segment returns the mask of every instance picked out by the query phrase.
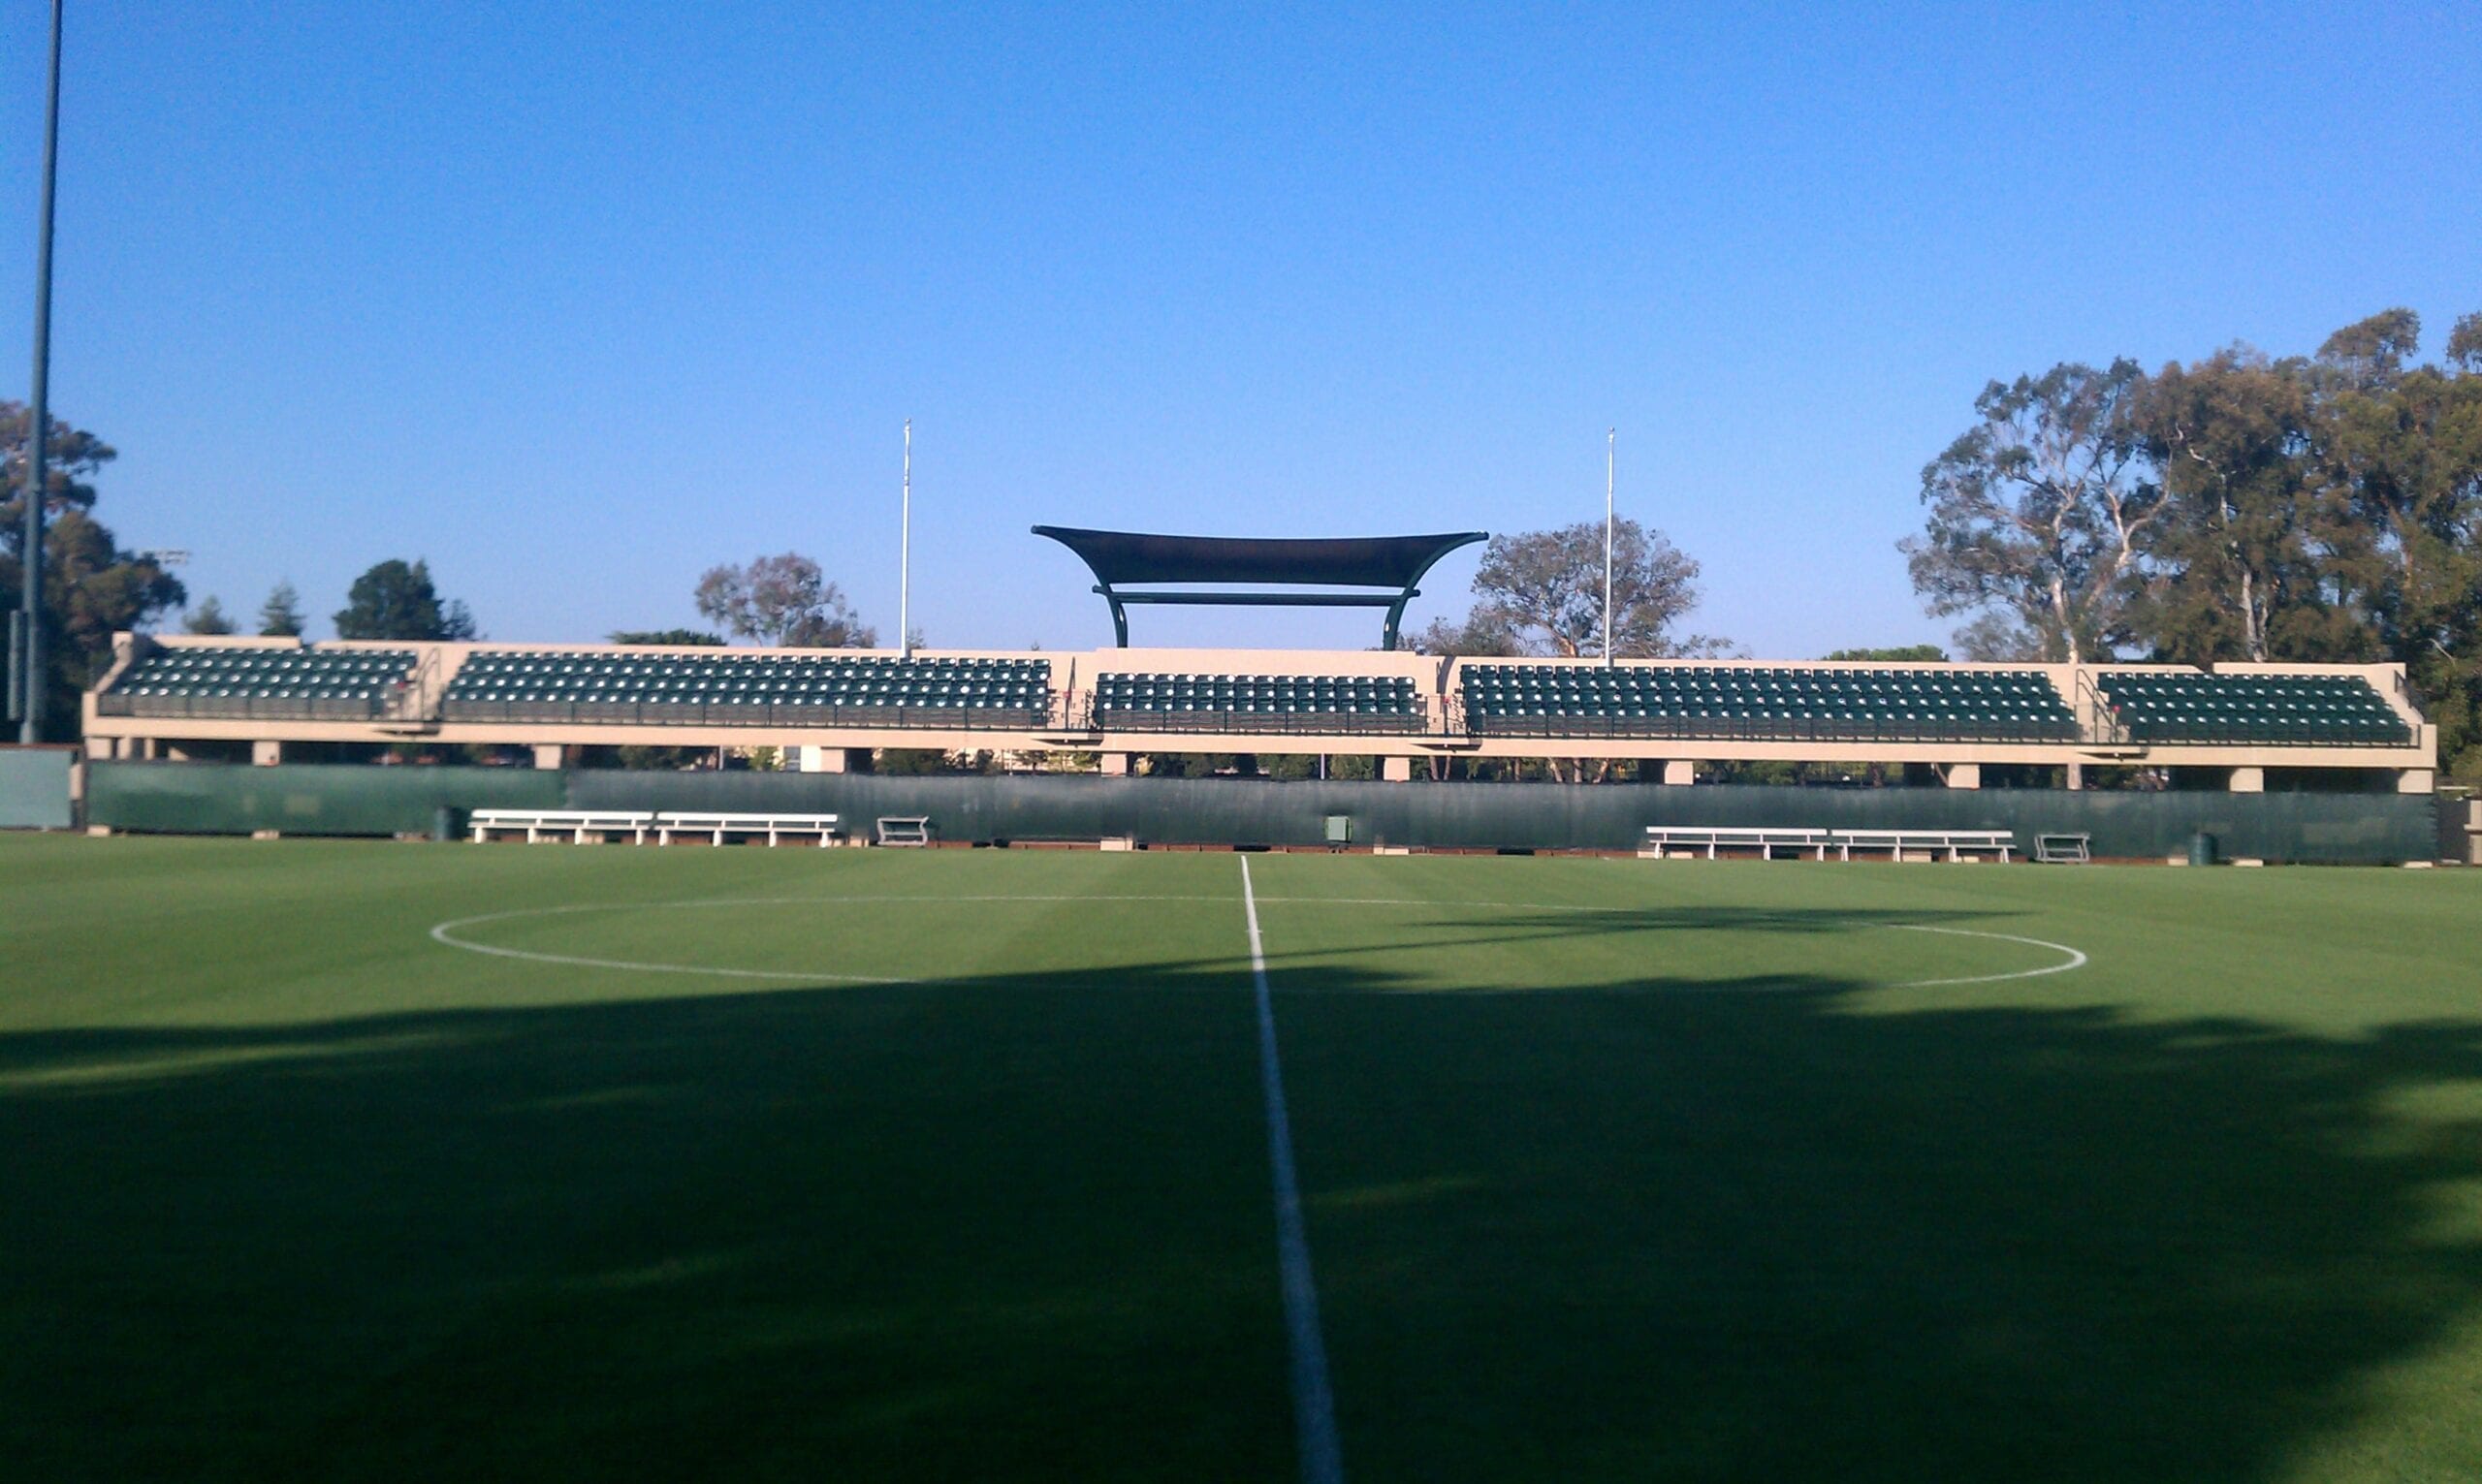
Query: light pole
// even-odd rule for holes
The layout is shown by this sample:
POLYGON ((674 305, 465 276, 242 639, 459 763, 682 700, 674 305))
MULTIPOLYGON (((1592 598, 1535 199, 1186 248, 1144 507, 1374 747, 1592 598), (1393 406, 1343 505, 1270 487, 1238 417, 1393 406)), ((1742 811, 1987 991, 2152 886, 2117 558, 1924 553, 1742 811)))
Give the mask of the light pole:
POLYGON ((908 660, 913 656, 909 621, 910 453, 910 419, 904 424, 904 463, 901 519, 900 634, 900 657, 908 660))
POLYGON ((42 618, 44 503, 48 490, 48 381, 51 269, 63 0, 51 0, 46 128, 41 180, 33 363, 29 405, 29 426, 24 485, 21 670, 19 677, 20 742, 30 744, 40 742, 45 699, 42 618))
POLYGON ((1603 666, 1607 669, 1613 665, 1614 508, 1613 500, 1616 470, 1616 427, 1607 430, 1605 598, 1603 631, 1603 666))

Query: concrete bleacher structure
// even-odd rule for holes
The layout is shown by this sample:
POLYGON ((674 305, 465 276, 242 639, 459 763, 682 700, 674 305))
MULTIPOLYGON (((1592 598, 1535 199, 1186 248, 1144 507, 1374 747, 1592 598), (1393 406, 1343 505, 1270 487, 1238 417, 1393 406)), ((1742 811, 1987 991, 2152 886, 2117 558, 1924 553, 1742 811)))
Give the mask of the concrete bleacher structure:
POLYGON ((1188 732, 1354 733, 1420 731, 1428 717, 1410 678, 1401 676, 1362 677, 1323 675, 1233 675, 1186 672, 1108 673, 1097 678, 1092 709, 1095 725, 1111 730, 1188 732))
POLYGON ((2112 669, 2097 674, 2095 684, 2131 741, 2151 742, 2234 742, 2303 745, 2405 745, 2411 742, 2410 728, 2363 675, 2307 673, 2202 674, 2180 671, 2138 671, 2112 669))
POLYGON ((1047 661, 989 658, 902 658, 825 651, 765 651, 708 648, 691 653, 648 653, 584 648, 550 650, 493 648, 468 653, 441 698, 442 722, 585 724, 870 726, 1025 729, 1049 718, 1050 666, 1047 661))
POLYGON ((122 665, 98 698, 103 715, 352 721, 381 717, 409 682, 418 660, 417 650, 406 647, 306 647, 297 644, 217 640, 175 647, 155 646, 122 665))
POLYGON ((1622 736, 1856 742, 1911 740, 2067 741, 2077 737, 2076 719, 2066 700, 2042 672, 2036 670, 1690 664, 1598 667, 1466 662, 1461 671, 1465 714, 1476 733, 1528 737, 1622 736))
POLYGON ((85 700, 89 755, 107 758, 177 756, 196 743, 248 742, 255 761, 277 762, 291 743, 430 742, 532 747, 539 765, 557 766, 580 746, 609 744, 797 748, 804 769, 842 772, 859 754, 881 748, 1093 752, 1105 773, 1126 773, 1134 753, 1169 751, 1373 755, 1394 780, 1432 757, 1631 759, 1664 782, 1688 783, 1700 763, 1769 761, 1927 766, 1950 787, 1977 787, 1985 766, 2063 767, 2073 788, 2087 766, 2112 765, 2219 770, 2235 791, 2263 789, 2268 770, 2357 770, 2407 793, 2431 789, 2437 742, 2394 666, 2223 666, 1879 664, 1446 658, 1402 652, 1107 648, 1089 651, 864 651, 509 644, 301 644, 295 641, 121 636, 114 665, 85 700))

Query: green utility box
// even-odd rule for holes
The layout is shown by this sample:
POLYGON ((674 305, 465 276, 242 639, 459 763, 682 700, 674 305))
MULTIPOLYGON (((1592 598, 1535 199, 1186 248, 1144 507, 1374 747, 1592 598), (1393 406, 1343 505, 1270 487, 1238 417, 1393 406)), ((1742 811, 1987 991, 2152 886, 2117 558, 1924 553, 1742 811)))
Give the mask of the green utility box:
POLYGON ((1351 844, 1353 837, 1353 821, 1352 815, 1331 813, 1324 816, 1324 840, 1331 847, 1340 849, 1351 844))

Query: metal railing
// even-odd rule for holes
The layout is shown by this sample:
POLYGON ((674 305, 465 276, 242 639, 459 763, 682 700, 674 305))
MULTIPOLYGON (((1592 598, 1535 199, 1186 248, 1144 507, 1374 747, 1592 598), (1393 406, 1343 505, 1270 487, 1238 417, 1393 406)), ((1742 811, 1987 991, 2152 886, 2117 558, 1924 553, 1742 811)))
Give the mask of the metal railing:
POLYGON ((1209 734, 1301 735, 1416 735, 1430 732, 1428 717, 1414 712, 1272 711, 1251 710, 1167 710, 1097 703, 1091 708, 1092 727, 1097 731, 1209 734))
POLYGON ((1987 719, 1920 720, 1849 718, 1529 715, 1493 710, 1469 705, 1465 708, 1466 729, 1475 737, 1790 742, 1851 743, 1934 742, 1940 742, 2036 743, 2075 742, 2080 736, 2073 718, 1998 721, 1987 719))
POLYGON ((387 715, 388 701, 382 695, 344 698, 170 696, 107 693, 96 698, 99 716, 207 720, 253 720, 376 721, 387 715))
POLYGON ((2129 729, 2119 718, 2117 709, 2095 683, 2091 673, 2081 669, 2076 674, 2077 703, 2079 714, 2098 718, 2094 725, 2085 729, 2092 735, 2084 739, 2097 745, 2125 746, 2132 744, 2129 729))
POLYGON ((741 703, 490 701, 452 697, 442 702, 438 713, 443 724, 463 724, 763 727, 785 729, 887 729, 1032 731, 1043 729, 1052 708, 1039 703, 1019 707, 995 706, 834 705, 752 702, 741 703))
POLYGON ((424 650, 411 676, 404 678, 393 686, 387 704, 387 713, 390 719, 404 722, 426 722, 431 719, 431 709, 424 704, 442 667, 441 651, 434 647, 424 650))

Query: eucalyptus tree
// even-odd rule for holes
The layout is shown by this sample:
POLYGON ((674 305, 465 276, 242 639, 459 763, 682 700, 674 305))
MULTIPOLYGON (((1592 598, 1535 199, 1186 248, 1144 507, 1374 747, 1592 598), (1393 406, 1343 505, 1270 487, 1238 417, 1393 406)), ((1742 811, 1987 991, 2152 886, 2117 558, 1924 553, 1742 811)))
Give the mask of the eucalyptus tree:
POLYGON ((718 565, 703 574, 694 594, 698 613, 735 636, 770 646, 831 648, 867 648, 876 645, 875 630, 861 621, 836 584, 826 580, 818 563, 795 553, 755 558, 746 565, 718 565))
POLYGON ((2255 351, 2237 346, 2187 366, 2171 364, 2149 379, 2134 414, 2164 492, 2161 510, 2146 538, 2147 574, 2130 611, 2129 627, 2159 658, 2193 663, 2367 657, 2372 643, 2366 617, 2332 583, 2331 558, 2339 533, 2332 510, 2318 495, 2311 458, 2315 419, 2312 379, 2300 362, 2274 363, 2255 351))
POLYGON ((2121 358, 2103 369, 2064 363, 2040 375, 1989 383, 1974 404, 1978 421, 1923 470, 1921 497, 1926 509, 1925 530, 1902 542, 1913 584, 1931 614, 1946 616, 2002 614, 2031 635, 2048 657, 2075 661, 2109 652, 2121 634, 2121 618, 2144 538, 2161 511, 2160 488, 2148 478, 2144 444, 2130 413, 2145 376, 2134 362, 2121 358))

